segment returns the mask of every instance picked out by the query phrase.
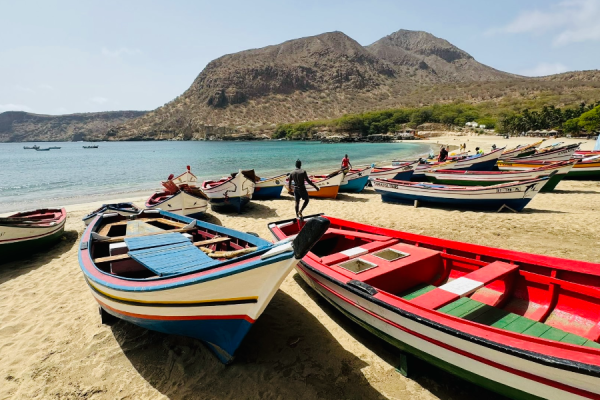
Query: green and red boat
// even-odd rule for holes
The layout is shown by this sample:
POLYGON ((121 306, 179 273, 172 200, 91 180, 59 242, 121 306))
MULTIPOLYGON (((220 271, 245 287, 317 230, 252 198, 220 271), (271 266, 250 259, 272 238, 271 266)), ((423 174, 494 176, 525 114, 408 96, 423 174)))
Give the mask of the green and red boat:
MULTIPOLYGON (((543 164, 537 168, 533 168, 525 170, 489 171, 449 170, 438 170, 429 172, 425 172, 425 176, 430 182, 449 185, 470 186, 488 186, 518 181, 537 179, 542 177, 549 176, 548 182, 542 187, 541 192, 549 192, 555 189, 559 182, 569 174, 576 162, 574 161, 565 161, 561 162, 543 164)), ((499 164, 503 165, 501 160, 499 164)))
MULTIPOLYGON (((327 231, 297 266, 298 273, 315 291, 352 320, 404 352, 411 354, 467 380, 513 399, 600 399, 600 264, 525 253, 440 239, 362 224, 326 216, 331 224, 327 231)), ((310 217, 302 221, 292 219, 269 224, 269 228, 277 240, 294 237, 310 217)))
POLYGON ((9 216, 0 218, 0 262, 5 259, 17 257, 21 255, 27 255, 33 252, 47 247, 59 240, 63 233, 66 220, 66 212, 63 207, 62 209, 42 209, 31 211, 17 213, 9 216))

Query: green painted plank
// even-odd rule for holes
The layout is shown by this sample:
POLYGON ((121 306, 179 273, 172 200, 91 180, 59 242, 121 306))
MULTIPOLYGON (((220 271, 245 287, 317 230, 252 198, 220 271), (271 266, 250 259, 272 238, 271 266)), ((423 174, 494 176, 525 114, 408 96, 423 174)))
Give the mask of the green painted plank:
POLYGON ((490 326, 504 318, 511 313, 504 310, 494 307, 489 306, 489 309, 485 312, 471 320, 479 323, 490 326))
POLYGON ((465 320, 475 321, 479 318, 483 318, 483 314, 490 312, 490 311, 495 309, 497 308, 484 304, 483 303, 482 307, 475 309, 468 313, 463 315, 462 318, 467 319, 465 320))
POLYGON ((590 340, 588 340, 582 345, 585 346, 595 348, 596 348, 600 349, 600 343, 595 342, 590 340))
POLYGON ((502 328, 505 330, 518 333, 522 333, 534 325, 536 321, 520 316, 502 328))
POLYGON ((567 332, 562 331, 562 330, 552 327, 539 337, 542 338, 552 340, 559 341, 567 335, 567 332))
POLYGON ((447 312, 447 314, 452 315, 456 317, 462 317, 484 306, 484 304, 480 302, 473 300, 469 299, 469 300, 447 312))
POLYGON ((540 322, 537 322, 521 333, 532 336, 539 337, 551 328, 550 326, 540 322))
POLYGON ((573 333, 569 333, 559 341, 561 342, 578 345, 583 345, 587 340, 587 339, 577 335, 571 334, 573 333))
POLYGON ((409 301, 426 293, 436 288, 436 286, 425 284, 408 289, 402 293, 398 296, 404 299, 409 301))
POLYGON ((519 315, 511 313, 506 313, 506 315, 500 319, 490 325, 490 326, 495 327, 501 329, 503 329, 508 325, 521 317, 519 315))
POLYGON ((455 308, 460 306, 464 304, 469 301, 471 300, 467 297, 463 297, 455 301, 444 306, 437 310, 438 311, 443 313, 447 313, 455 308))

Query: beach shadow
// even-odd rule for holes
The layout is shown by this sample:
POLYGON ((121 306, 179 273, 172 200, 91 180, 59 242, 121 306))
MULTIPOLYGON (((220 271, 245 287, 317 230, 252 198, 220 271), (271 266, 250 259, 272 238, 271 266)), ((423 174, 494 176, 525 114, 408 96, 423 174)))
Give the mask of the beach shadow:
POLYGON ((579 190, 556 190, 556 189, 549 193, 558 194, 600 194, 600 192, 599 191, 579 190))
POLYGON ((339 193, 337 196, 336 200, 344 201, 349 202, 368 202, 371 200, 367 198, 355 197, 351 196, 353 195, 339 193))
POLYGON ((211 213, 204 213, 199 220, 216 225, 222 226, 222 223, 220 219, 215 215, 211 213))
POLYGON ((566 214, 567 212, 557 210, 537 209, 529 208, 525 208, 525 209, 519 212, 519 214, 566 214))
MULTIPOLYGON (((416 357, 409 355, 409 379, 413 380, 436 396, 442 399, 475 399, 484 398, 488 400, 509 400, 505 397, 461 379, 416 357)), ((384 340, 378 337, 351 320, 326 300, 320 296, 296 273, 293 278, 312 300, 316 302, 327 315, 356 340, 389 364, 399 368, 401 351, 384 340)), ((398 372, 398 379, 403 379, 398 372)))
POLYGON ((4 257, 0 257, 0 285, 5 282, 27 273, 47 264, 54 259, 71 250, 78 240, 79 234, 76 230, 70 230, 65 232, 58 242, 45 249, 38 251, 30 250, 20 258, 13 258, 4 260, 4 257))
POLYGON ((336 339, 313 315, 294 299, 282 291, 278 291, 265 311, 252 328, 239 349, 233 363, 228 366, 223 365, 199 340, 149 331, 122 321, 112 326, 114 336, 132 365, 147 382, 170 399, 205 398, 229 398, 340 399, 381 399, 386 398, 371 386, 361 371, 367 364, 341 346, 336 339))

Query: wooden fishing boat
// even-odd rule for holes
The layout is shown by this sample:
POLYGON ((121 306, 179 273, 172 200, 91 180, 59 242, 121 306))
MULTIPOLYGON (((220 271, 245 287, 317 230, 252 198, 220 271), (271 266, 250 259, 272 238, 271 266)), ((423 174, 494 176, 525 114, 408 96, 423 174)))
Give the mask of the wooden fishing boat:
POLYGON ((35 145, 33 146, 25 146, 22 148, 27 149, 31 149, 35 150, 39 148, 39 146, 35 145))
POLYGON ((53 146, 49 147, 49 149, 61 149, 61 147, 57 146, 53 146))
POLYGON ((556 186, 569 173, 576 161, 562 161, 564 162, 551 163, 540 167, 527 170, 509 171, 473 171, 451 170, 438 170, 431 172, 426 172, 425 175, 430 182, 449 185, 478 186, 487 186, 518 181, 536 179, 545 176, 550 176, 555 170, 556 172, 543 187, 541 192, 551 192, 556 186))
POLYGON ((418 181, 427 180, 425 174, 426 172, 430 172, 441 169, 448 170, 460 170, 483 171, 491 171, 495 166, 504 149, 505 148, 499 148, 488 153, 474 155, 463 159, 451 161, 427 163, 428 164, 419 164, 416 168, 412 178, 410 179, 418 181))
POLYGON ((98 215, 83 233, 80 245, 79 260, 86 282, 99 305, 103 322, 109 322, 112 316, 151 330, 195 338, 204 342, 222 362, 228 363, 252 325, 262 313, 290 271, 327 229, 328 222, 316 220, 298 235, 293 242, 287 240, 273 244, 256 236, 163 211, 145 210, 133 218, 119 215, 98 215))
POLYGON ((377 179, 387 179, 406 180, 406 181, 410 180, 418 164, 418 161, 411 161, 407 162, 402 162, 397 165, 377 167, 373 168, 369 177, 370 181, 377 179))
POLYGON ((543 140, 523 146, 519 145, 513 149, 505 150, 500 157, 499 160, 504 160, 512 158, 518 158, 528 156, 533 154, 536 152, 536 148, 543 143, 543 140))
POLYGON ((230 177, 226 177, 219 180, 208 180, 203 182, 202 189, 208 198, 213 209, 232 209, 239 212, 248 204, 254 192, 256 176, 254 170, 240 171, 237 173, 232 173, 230 177))
POLYGON ((104 204, 99 208, 95 210, 87 215, 82 219, 86 227, 98 214, 111 213, 116 213, 120 215, 128 216, 138 214, 141 210, 134 205, 133 203, 129 202, 122 203, 118 203, 104 204))
POLYGON ((42 209, 17 213, 6 217, 0 217, 0 261, 1 263, 5 257, 11 258, 29 254, 53 244, 60 239, 63 234, 67 215, 66 211, 63 207, 62 209, 42 209))
POLYGON ((34 150, 39 151, 50 151, 50 150, 49 146, 48 148, 39 148, 39 147, 34 150))
POLYGON ((89 145, 87 146, 83 146, 84 149, 96 149, 100 146, 96 145, 89 145))
POLYGON ((188 165, 186 171, 180 175, 176 177, 172 177, 170 176, 169 178, 172 182, 178 186, 182 185, 197 186, 198 184, 198 180, 196 176, 192 173, 191 174, 191 169, 189 165, 188 165))
MULTIPOLYGON (((396 347, 405 354, 411 354, 462 378, 502 394, 511 399, 599 399, 600 393, 600 264, 544 256, 463 243, 397 231, 327 217, 331 222, 330 228, 296 268, 303 280, 322 297, 355 322, 396 347)), ((277 241, 294 236, 304 224, 295 219, 268 224, 277 241)))
MULTIPOLYGON (((593 156, 582 160, 577 161, 569 171, 566 177, 562 178, 568 180, 574 179, 581 180, 594 180, 600 178, 600 159, 593 156)), ((530 170, 550 165, 554 162, 542 161, 525 161, 513 160, 511 161, 503 161, 498 163, 498 168, 502 171, 515 171, 530 170)))
POLYGON ((168 211, 180 215, 197 217, 206 212, 208 207, 208 200, 206 195, 199 188, 185 184, 177 185, 170 180, 165 181, 167 182, 162 182, 164 189, 153 194, 146 202, 145 206, 147 209, 162 210, 168 211))
POLYGON ((552 149, 547 151, 539 152, 529 156, 523 157, 516 159, 509 159, 504 161, 515 161, 519 162, 526 161, 552 161, 556 162, 561 161, 567 161, 571 159, 575 151, 579 148, 580 144, 574 144, 572 145, 564 146, 552 149))
POLYGON ((600 156, 600 151, 596 150, 584 151, 586 150, 577 150, 574 154, 574 156, 572 157, 580 159, 596 156, 600 156))
POLYGON ((358 193, 362 191, 369 182, 369 177, 373 168, 371 167, 364 167, 362 168, 352 169, 347 172, 346 173, 342 182, 339 190, 343 192, 347 192, 358 193))
POLYGON ((521 211, 541 189, 547 183, 549 176, 536 179, 489 186, 464 186, 444 185, 379 179, 372 182, 375 191, 382 195, 382 200, 388 202, 418 202, 438 204, 471 209, 493 209, 497 210, 502 207, 507 207, 515 211, 521 211))
MULTIPOLYGON (((339 170, 327 175, 313 175, 308 177, 319 189, 317 192, 310 184, 305 184, 309 197, 322 198, 329 198, 336 199, 340 186, 344 178, 344 174, 343 170, 339 170)), ((287 189, 289 180, 286 180, 286 187, 287 189)), ((292 183, 292 190, 295 185, 292 183)))
POLYGON ((279 198, 286 180, 287 174, 283 174, 275 176, 264 178, 259 178, 255 183, 255 188, 251 199, 270 199, 279 198))

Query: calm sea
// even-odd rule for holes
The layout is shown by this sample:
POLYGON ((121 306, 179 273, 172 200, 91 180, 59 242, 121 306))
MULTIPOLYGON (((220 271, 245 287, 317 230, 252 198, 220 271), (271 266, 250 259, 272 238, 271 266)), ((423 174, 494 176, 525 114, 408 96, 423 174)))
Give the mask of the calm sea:
POLYGON ((123 197, 129 194, 151 194, 170 173, 177 175, 185 171, 186 165, 190 165, 193 173, 201 179, 218 178, 241 169, 255 169, 258 176, 268 176, 293 170, 296 159, 302 159, 304 168, 309 172, 325 172, 338 168, 343 155, 347 153, 353 165, 367 164, 400 158, 410 158, 430 151, 430 145, 416 143, 348 144, 323 144, 316 142, 294 142, 280 141, 258 142, 195 142, 101 142, 98 149, 83 149, 83 143, 38 143, 41 147, 58 146, 63 148, 44 152, 23 149, 24 145, 31 147, 32 143, 16 143, 0 144, 0 213, 49 206, 54 206, 123 197))

